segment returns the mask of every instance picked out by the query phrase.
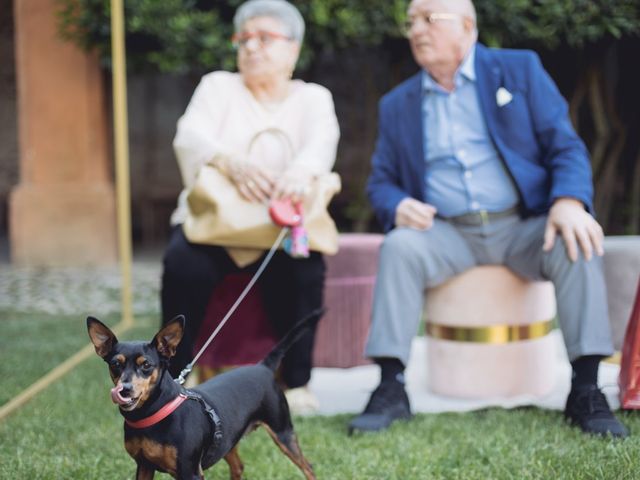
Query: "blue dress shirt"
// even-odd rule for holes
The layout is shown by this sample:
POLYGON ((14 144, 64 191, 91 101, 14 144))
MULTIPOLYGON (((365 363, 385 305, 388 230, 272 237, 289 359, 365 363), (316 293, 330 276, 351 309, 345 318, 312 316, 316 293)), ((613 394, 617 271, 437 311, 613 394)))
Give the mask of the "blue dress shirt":
POLYGON ((425 159, 425 201, 435 206, 442 217, 450 217, 481 210, 500 211, 516 206, 519 200, 518 192, 491 139, 479 103, 474 65, 475 45, 469 53, 454 76, 454 90, 450 93, 436 83, 427 72, 423 72, 423 92, 422 109, 424 130, 423 136, 425 159))

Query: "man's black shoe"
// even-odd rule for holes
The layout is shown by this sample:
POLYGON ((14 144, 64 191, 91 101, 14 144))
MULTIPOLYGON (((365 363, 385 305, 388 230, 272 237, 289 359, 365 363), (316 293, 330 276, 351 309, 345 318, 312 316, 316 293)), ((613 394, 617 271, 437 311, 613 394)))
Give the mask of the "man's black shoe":
POLYGON ((348 427, 348 433, 351 434, 355 431, 379 431, 388 428, 392 422, 401 419, 409 419, 412 415, 410 409, 408 397, 403 384, 397 381, 387 381, 380 384, 372 394, 370 399, 363 413, 352 420, 348 427))
POLYGON ((629 435, 628 431, 624 425, 618 421, 612 412, 604 395, 595 385, 573 388, 568 397, 564 413, 565 418, 573 424, 578 426, 586 433, 601 435, 603 436, 610 435, 614 437, 623 438, 629 435))

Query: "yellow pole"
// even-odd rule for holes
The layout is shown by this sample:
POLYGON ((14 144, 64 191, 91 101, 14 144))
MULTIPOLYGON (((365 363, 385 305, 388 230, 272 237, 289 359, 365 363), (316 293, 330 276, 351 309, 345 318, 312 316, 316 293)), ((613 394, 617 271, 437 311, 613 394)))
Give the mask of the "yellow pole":
MULTIPOLYGON (((95 351, 93 344, 88 344, 80 350, 46 374, 8 402, 0 407, 0 421, 9 415, 9 414, 23 405, 40 392, 70 371, 83 361, 93 354, 95 351)), ((129 327, 124 325, 124 322, 120 322, 113 330, 116 336, 127 330, 129 327)))
MULTIPOLYGON (((124 43, 124 12, 122 0, 112 0, 111 7, 113 89, 114 127, 114 135, 116 166, 117 219, 118 225, 119 247, 122 281, 121 299, 122 309, 122 321, 112 329, 119 335, 133 326, 131 266, 132 260, 130 209, 128 138, 126 76, 126 61, 124 43)), ((71 370, 91 355, 94 349, 90 343, 42 377, 8 402, 0 407, 0 421, 71 370)))
POLYGON ((121 298, 122 306, 122 320, 125 326, 129 327, 133 325, 131 268, 132 258, 130 208, 130 192, 127 109, 126 69, 124 21, 124 9, 122 0, 111 0, 111 28, 113 99, 114 121, 114 134, 116 169, 116 183, 118 236, 122 282, 121 298))

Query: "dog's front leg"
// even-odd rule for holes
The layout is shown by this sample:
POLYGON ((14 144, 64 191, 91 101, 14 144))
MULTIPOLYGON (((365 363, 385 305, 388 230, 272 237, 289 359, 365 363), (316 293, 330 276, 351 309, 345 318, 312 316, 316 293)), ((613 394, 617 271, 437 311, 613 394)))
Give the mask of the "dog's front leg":
POLYGON ((224 460, 226 461, 229 466, 230 472, 230 480, 241 480, 244 466, 239 456, 238 450, 238 446, 236 445, 224 456, 224 460))
POLYGON ((136 480, 153 480, 155 473, 155 469, 149 465, 141 463, 137 463, 136 480))
POLYGON ((204 476, 202 468, 200 464, 195 465, 188 462, 184 462, 183 464, 178 466, 177 474, 175 478, 179 480, 204 480, 204 476))

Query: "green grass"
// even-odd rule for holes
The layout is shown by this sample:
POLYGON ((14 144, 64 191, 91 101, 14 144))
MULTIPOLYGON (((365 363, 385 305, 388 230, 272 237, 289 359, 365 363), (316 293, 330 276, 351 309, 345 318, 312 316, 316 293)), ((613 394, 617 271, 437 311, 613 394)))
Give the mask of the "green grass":
MULTIPOLYGON (((320 479, 627 479, 640 478, 640 434, 621 441, 588 437, 563 423, 560 412, 535 409, 502 410, 491 409, 470 413, 422 414, 409 423, 398 424, 382 434, 346 436, 347 416, 294 418, 301 446, 320 479)), ((110 384, 105 364, 93 356, 0 424, 0 479, 134 479, 135 465, 124 450, 122 438, 122 418, 109 399, 110 384)), ((87 342, 84 319, 0 313, 0 394, 5 401, 87 342)), ((263 430, 258 430, 245 438, 239 445, 247 479, 299 479, 303 476, 280 452, 263 430)), ((139 326, 124 338, 150 338, 157 326, 155 317, 137 318, 139 326)), ((228 479, 228 468, 222 462, 204 473, 207 479, 228 479)), ((640 420, 635 413, 624 413, 620 416, 633 432, 640 432, 640 420)), ((104 318, 112 326, 117 318, 104 318)), ((156 478, 165 479, 170 477, 158 474, 156 478)))
MULTIPOLYGON (((71 355, 88 343, 85 316, 50 315, 0 311, 0 405, 6 402, 71 355)), ((120 320, 112 316, 103 319, 107 324, 114 325, 120 320)))

